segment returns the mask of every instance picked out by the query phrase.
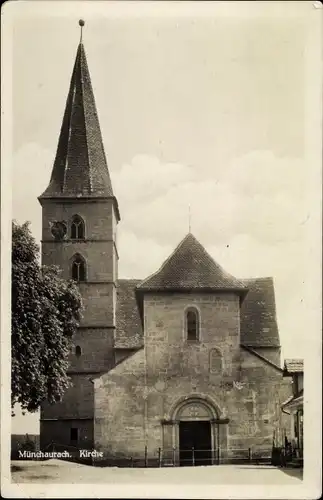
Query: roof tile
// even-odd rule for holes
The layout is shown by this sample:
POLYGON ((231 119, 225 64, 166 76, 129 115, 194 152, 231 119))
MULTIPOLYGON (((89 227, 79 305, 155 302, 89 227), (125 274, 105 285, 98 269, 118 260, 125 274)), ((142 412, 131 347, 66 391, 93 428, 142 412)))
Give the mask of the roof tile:
POLYGON ((247 289, 244 284, 225 271, 221 266, 217 264, 204 248, 190 232, 180 243, 172 254, 163 264, 159 270, 141 283, 137 288, 139 290, 152 291, 205 289, 234 290, 238 292, 245 293, 247 289))
MULTIPOLYGON (((280 345, 276 317, 273 282, 272 278, 259 278, 251 280, 244 280, 248 286, 249 290, 241 306, 241 343, 250 347, 279 347, 280 345)), ((118 279, 117 296, 117 321, 116 340, 115 347, 122 348, 135 348, 143 345, 143 334, 140 317, 136 300, 135 291, 137 286, 142 280, 130 279, 118 279)))
POLYGON ((240 314, 241 320, 241 343, 251 347, 279 347, 280 343, 276 315, 275 296, 273 279, 269 277, 264 278, 246 279, 242 280, 249 290, 241 306, 241 310, 240 314))
POLYGON ((284 370, 289 373, 302 373, 304 369, 303 363, 303 359, 286 359, 284 363, 284 370))
POLYGON ((116 333, 115 348, 137 348, 143 345, 143 332, 135 295, 135 291, 136 285, 140 283, 142 280, 130 279, 119 279, 117 285, 117 298, 116 321, 117 324, 116 329, 116 333))
POLYGON ((67 197, 110 197, 114 198, 111 181, 108 169, 90 76, 83 44, 79 43, 65 109, 55 160, 49 185, 40 198, 67 197))

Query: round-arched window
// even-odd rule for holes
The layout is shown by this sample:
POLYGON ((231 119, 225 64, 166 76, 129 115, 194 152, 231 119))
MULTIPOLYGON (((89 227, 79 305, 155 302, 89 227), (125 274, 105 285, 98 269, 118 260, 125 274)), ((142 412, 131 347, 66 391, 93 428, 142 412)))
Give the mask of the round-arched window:
POLYGON ((189 308, 186 312, 185 325, 186 323, 186 337, 188 341, 198 341, 199 339, 199 331, 200 327, 199 314, 198 310, 195 308, 189 308))

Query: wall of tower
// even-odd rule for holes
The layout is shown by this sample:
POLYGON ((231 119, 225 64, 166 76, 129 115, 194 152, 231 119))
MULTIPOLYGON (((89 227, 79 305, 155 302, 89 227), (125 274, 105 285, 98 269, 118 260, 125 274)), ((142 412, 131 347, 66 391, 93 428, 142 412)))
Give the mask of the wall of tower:
POLYGON ((116 288, 118 256, 116 246, 116 231, 117 223, 113 200, 87 202, 75 200, 65 203, 57 199, 53 201, 43 201, 42 265, 55 265, 61 268, 63 277, 70 280, 73 256, 78 252, 86 261, 86 281, 79 283, 84 309, 80 327, 74 336, 70 355, 69 375, 71 379, 71 385, 65 393, 61 402, 53 405, 43 404, 41 410, 41 447, 46 446, 50 441, 68 446, 77 444, 71 441, 71 429, 77 429, 78 435, 77 445, 81 448, 93 447, 94 388, 91 377, 100 371, 107 371, 114 365, 114 333, 116 321, 116 288), (81 216, 85 224, 85 237, 82 241, 71 239, 71 222, 74 215, 81 216), (57 221, 65 222, 68 231, 63 240, 55 240, 51 231, 51 225, 57 221), (80 351, 76 354, 76 345, 80 351))
POLYGON ((114 328, 89 328, 79 328, 73 338, 73 344, 71 349, 71 353, 69 357, 69 373, 104 371, 108 371, 114 364, 114 328), (78 346, 81 350, 81 354, 79 357, 74 349, 78 346))
POLYGON ((56 264, 63 270, 63 275, 66 279, 71 277, 70 263, 74 254, 79 252, 88 263, 87 270, 87 281, 97 281, 114 282, 117 278, 117 269, 116 262, 118 258, 116 246, 116 218, 114 206, 111 199, 104 202, 77 202, 61 203, 57 200, 53 202, 44 202, 42 213, 42 264, 47 265, 56 264), (77 214, 83 218, 85 225, 85 237, 83 241, 71 239, 71 227, 72 217, 77 214), (62 241, 55 241, 51 231, 51 226, 56 221, 65 222, 68 232, 62 241))
POLYGON ((67 418, 71 419, 84 418, 93 418, 93 385, 91 381, 92 374, 84 373, 80 374, 70 375, 70 386, 65 392, 61 402, 52 405, 47 402, 42 406, 41 413, 41 419, 54 419, 67 418))
POLYGON ((76 428, 78 429, 78 447, 81 449, 93 449, 93 419, 68 419, 64 420, 42 420, 40 423, 40 445, 42 450, 51 449, 53 442, 55 451, 75 451, 75 443, 71 442, 70 435, 71 437, 71 429, 76 428))
POLYGON ((112 239, 116 232, 116 217, 112 199, 102 200, 85 200, 72 199, 69 201, 62 201, 56 199, 53 201, 43 201, 42 222, 42 236, 43 240, 53 240, 50 227, 49 222, 60 221, 66 221, 67 224, 75 214, 80 215, 85 221, 86 239, 99 239, 97 240, 112 239))

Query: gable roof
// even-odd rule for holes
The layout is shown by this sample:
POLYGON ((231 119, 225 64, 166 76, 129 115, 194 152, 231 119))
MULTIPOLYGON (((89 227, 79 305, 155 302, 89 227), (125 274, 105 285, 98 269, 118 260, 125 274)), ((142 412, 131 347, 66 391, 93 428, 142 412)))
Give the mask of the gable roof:
POLYGON ((245 294, 247 289, 244 283, 238 280, 228 273, 218 264, 213 259, 193 235, 189 232, 170 256, 163 264, 158 271, 149 277, 137 286, 137 290, 146 291, 168 291, 191 290, 195 289, 202 290, 212 290, 235 291, 241 294, 245 294))
POLYGON ((63 119, 58 144, 55 160, 49 185, 39 199, 63 197, 109 197, 115 200, 105 154, 96 106, 84 47, 81 42, 78 47, 63 119))
POLYGON ((297 373, 303 373, 304 369, 303 363, 303 359, 286 359, 284 362, 284 371, 290 374, 297 373))
POLYGON ((304 392, 302 388, 298 393, 289 397, 281 406, 282 410, 286 413, 291 413, 287 410, 299 409, 302 405, 303 407, 304 397, 304 392))
POLYGON ((246 279, 242 280, 249 290, 241 306, 240 314, 241 322, 240 330, 241 332, 241 343, 251 347, 279 347, 280 343, 276 315, 275 296, 273 279, 269 277, 264 278, 246 279))

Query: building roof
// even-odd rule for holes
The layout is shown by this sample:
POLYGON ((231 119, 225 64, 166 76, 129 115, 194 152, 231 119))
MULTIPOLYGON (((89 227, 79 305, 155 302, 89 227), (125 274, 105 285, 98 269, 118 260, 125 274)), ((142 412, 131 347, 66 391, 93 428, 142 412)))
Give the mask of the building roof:
POLYGON ((303 363, 303 359, 286 359, 284 363, 284 371, 290 374, 297 373, 303 373, 303 368, 304 370, 303 363))
POLYGON ((291 410, 304 407, 303 406, 304 395, 303 390, 303 389, 298 392, 298 394, 290 396, 281 406, 281 407, 284 411, 287 410, 291 410))
POLYGON ((241 306, 240 316, 241 318, 241 342, 247 346, 252 347, 279 347, 280 343, 276 315, 275 296, 273 279, 269 277, 264 278, 246 279, 242 281, 249 290, 241 306))
POLYGON ((170 256, 163 264, 158 271, 149 277, 136 287, 138 290, 147 291, 171 291, 200 289, 217 290, 233 290, 244 295, 247 291, 245 284, 238 280, 228 273, 218 264, 213 259, 195 237, 189 232, 170 256))
MULTIPOLYGON (((253 348, 262 347, 278 347, 280 346, 276 315, 274 295, 274 286, 272 278, 259 278, 252 280, 246 280, 249 290, 241 307, 241 343, 245 346, 253 348)), ((143 345, 143 334, 139 311, 136 299, 136 289, 141 280, 131 279, 118 279, 117 296, 117 318, 116 341, 115 347, 122 348, 135 348, 143 345)))
POLYGON ((49 185, 40 198, 75 197, 110 197, 114 198, 112 186, 106 159, 99 122, 84 46, 81 42, 78 47, 68 95, 60 133, 56 155, 49 185))
POLYGON ((137 279, 119 279, 117 285, 117 297, 116 320, 116 331, 115 348, 138 348, 143 345, 143 336, 142 327, 135 295, 135 287, 142 281, 137 279))

